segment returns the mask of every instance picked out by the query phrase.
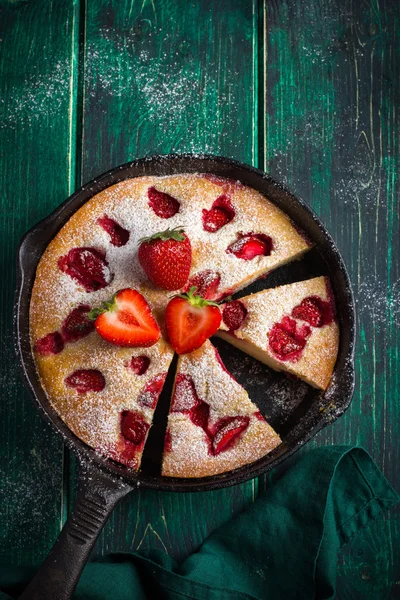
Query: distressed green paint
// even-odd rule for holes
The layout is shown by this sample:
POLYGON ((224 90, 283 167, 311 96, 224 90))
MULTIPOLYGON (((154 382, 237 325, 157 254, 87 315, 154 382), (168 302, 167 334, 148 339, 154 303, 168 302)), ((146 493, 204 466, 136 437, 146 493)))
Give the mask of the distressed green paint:
MULTIPOLYGON (((3 496, 1 500, 1 560, 22 563, 39 561, 53 540, 70 505, 76 479, 75 461, 64 455, 59 441, 42 423, 19 383, 11 346, 12 260, 21 233, 60 203, 73 188, 113 166, 146 154, 189 151, 217 153, 263 166, 306 199, 327 224, 348 265, 358 303, 357 388, 353 403, 344 417, 318 435, 310 446, 335 443, 359 443, 369 450, 395 487, 399 488, 399 445, 396 432, 399 421, 399 335, 400 305, 398 173, 399 167, 398 111, 400 48, 399 16, 391 0, 360 3, 356 0, 225 0, 182 1, 178 0, 63 0, 57 3, 34 0, 0 12, 0 107, 1 194, 2 271, 10 274, 1 291, 1 381, 3 385, 0 470, 3 496)), ((140 492, 125 499, 112 516, 95 550, 97 555, 113 551, 160 548, 177 558, 188 556, 208 534, 250 503, 276 477, 275 473, 242 486, 205 494, 187 495, 140 492)), ((362 531, 339 558, 339 598, 386 598, 400 589, 400 515, 397 507, 388 518, 374 523, 372 545, 362 531)))
MULTIPOLYGON (((383 0, 370 4, 347 0, 339 4, 334 1, 279 0, 266 3, 266 42, 268 50, 266 104, 267 123, 266 164, 268 170, 300 193, 323 218, 342 252, 352 278, 357 304, 358 343, 356 356, 357 386, 353 402, 347 413, 336 423, 319 434, 309 446, 336 443, 359 443, 368 449, 394 485, 399 486, 399 444, 395 433, 400 416, 398 397, 399 381, 398 364, 400 300, 399 245, 399 213, 397 176, 399 165, 398 129, 399 65, 399 19, 394 3, 383 0)), ((340 558, 339 598, 385 598, 400 587, 400 510, 395 508, 388 519, 374 525, 374 545, 366 545, 366 535, 360 534, 340 558)))
MULTIPOLYGON (((253 35, 257 13, 253 0, 231 0, 227 11, 225 4, 213 1, 186 2, 183 11, 181 1, 133 3, 129 0, 121 0, 117 3, 102 1, 87 3, 84 53, 85 63, 83 122, 82 175, 83 182, 117 164, 148 154, 176 152, 207 152, 235 157, 251 164, 258 154, 256 131, 257 103, 256 60, 253 35)), ((253 501, 257 491, 257 482, 253 481, 231 489, 218 491, 212 494, 170 495, 142 491, 129 497, 116 509, 97 545, 96 553, 153 547, 164 548, 178 558, 192 552, 210 532, 253 501)))
POLYGON ((70 129, 70 103, 73 47, 72 40, 74 10, 73 1, 55 2, 45 0, 27 4, 20 3, 6 10, 0 8, 0 147, 1 158, 0 235, 2 241, 0 301, 0 382, 1 386, 0 451, 0 563, 36 563, 44 558, 58 533, 63 515, 63 449, 61 441, 44 423, 23 387, 14 355, 12 340, 12 309, 15 274, 14 269, 16 250, 25 231, 59 205, 69 193, 71 140, 70 129))

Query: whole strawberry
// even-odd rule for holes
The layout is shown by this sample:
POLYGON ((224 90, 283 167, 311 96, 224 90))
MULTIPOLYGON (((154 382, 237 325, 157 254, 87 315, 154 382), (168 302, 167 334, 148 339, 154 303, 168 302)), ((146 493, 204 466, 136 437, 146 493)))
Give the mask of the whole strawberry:
POLYGON ((186 283, 188 279, 191 266, 192 254, 190 241, 182 228, 177 227, 173 229, 169 229, 146 238, 141 238, 138 253, 139 262, 150 280, 157 286, 167 290, 177 290, 183 287, 186 283))

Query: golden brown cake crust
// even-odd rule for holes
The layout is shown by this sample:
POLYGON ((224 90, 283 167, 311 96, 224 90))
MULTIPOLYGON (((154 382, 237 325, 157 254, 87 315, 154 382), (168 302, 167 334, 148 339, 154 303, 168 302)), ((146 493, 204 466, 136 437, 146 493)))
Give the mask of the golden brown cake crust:
MULTIPOLYGON (((191 275, 209 269, 218 272, 221 278, 218 294, 224 294, 243 287, 262 274, 288 261, 301 256, 310 246, 293 226, 288 217, 259 193, 240 184, 229 187, 229 195, 236 212, 234 219, 215 234, 204 231, 202 224, 202 210, 210 209, 215 199, 225 191, 220 186, 201 175, 177 175, 165 177, 142 177, 123 181, 96 195, 74 214, 49 244, 38 265, 30 306, 30 328, 32 345, 51 332, 59 331, 68 314, 80 304, 97 306, 121 288, 134 287, 146 297, 157 319, 164 337, 163 312, 171 293, 156 289, 148 280, 137 261, 137 246, 140 238, 168 228, 183 226, 192 242, 193 259, 191 275), (94 248, 105 254, 113 279, 106 288, 88 293, 73 279, 58 268, 58 260, 72 248, 94 248), (264 233, 272 237, 274 246, 270 256, 259 256, 250 261, 244 261, 225 251, 237 238, 239 233, 252 232, 264 233), (177 198, 180 203, 180 211, 169 219, 159 218, 149 206, 148 189, 152 186, 177 198), (96 222, 105 214, 130 232, 129 242, 121 248, 110 245, 110 237, 96 222)), ((80 341, 66 344, 63 351, 55 355, 43 356, 34 351, 38 372, 45 391, 54 407, 65 422, 82 440, 102 453, 117 458, 120 439, 119 412, 123 409, 138 410, 150 425, 153 411, 137 405, 137 397, 146 382, 156 375, 167 371, 173 354, 171 347, 162 339, 154 346, 144 351, 151 358, 151 366, 146 374, 139 377, 126 368, 126 363, 131 356, 144 353, 141 348, 132 350, 109 346, 95 332, 80 341), (106 378, 106 388, 100 392, 90 392, 83 395, 64 385, 65 377, 77 368, 99 369, 106 378)), ((141 453, 128 464, 135 468, 139 465, 141 453)))

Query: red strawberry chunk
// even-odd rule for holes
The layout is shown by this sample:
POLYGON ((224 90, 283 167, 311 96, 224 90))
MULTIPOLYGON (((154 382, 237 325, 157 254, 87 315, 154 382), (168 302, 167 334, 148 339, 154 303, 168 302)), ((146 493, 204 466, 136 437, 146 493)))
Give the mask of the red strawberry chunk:
POLYGON ((92 292, 105 287, 111 282, 112 277, 108 267, 108 264, 105 258, 105 254, 94 248, 81 247, 83 248, 74 248, 69 251, 68 254, 59 258, 58 265, 61 271, 67 274, 85 288, 86 292, 92 292))
POLYGON ((311 332, 310 328, 308 326, 304 326, 298 329, 296 321, 295 321, 289 317, 284 317, 281 322, 274 325, 268 335, 269 341, 269 346, 276 356, 283 361, 288 360, 295 361, 299 359, 306 344, 306 341, 311 332))
POLYGON ((225 417, 219 420, 219 421, 215 426, 215 430, 212 442, 212 453, 216 455, 231 448, 240 435, 247 429, 250 419, 248 416, 239 416, 235 417, 225 417))
POLYGON ((332 322, 333 316, 330 303, 316 296, 310 296, 304 299, 303 299, 301 303, 293 309, 292 314, 293 317, 307 322, 314 327, 319 328, 332 322))
POLYGON ((208 404, 200 400, 198 405, 192 408, 190 412, 190 417, 194 425, 201 427, 207 434, 207 430, 209 415, 210 408, 208 404))
POLYGON ((149 427, 150 427, 148 423, 144 421, 143 417, 138 413, 126 410, 121 412, 121 432, 124 438, 133 445, 141 448, 144 444, 149 427))
POLYGON ((192 286, 197 288, 197 293, 206 299, 212 300, 217 296, 217 292, 220 282, 221 277, 217 272, 210 270, 205 270, 194 275, 189 279, 184 289, 185 292, 189 290, 192 286))
POLYGON ((130 235, 129 231, 125 229, 114 220, 104 214, 104 215, 97 220, 97 223, 109 234, 110 238, 110 243, 115 246, 118 247, 124 246, 128 242, 130 235))
POLYGON ((227 248, 226 252, 229 254, 233 254, 238 258, 245 260, 251 260, 258 256, 269 256, 273 249, 273 244, 272 240, 269 236, 262 234, 250 233, 246 234, 240 234, 239 239, 234 242, 227 248))
POLYGON ((178 200, 170 195, 164 192, 159 191, 154 187, 150 187, 147 192, 149 200, 149 205, 157 216, 161 218, 167 219, 172 217, 179 212, 180 204, 178 200))
POLYGON ((64 321, 61 329, 63 338, 65 342, 75 342, 90 334, 94 330, 95 326, 94 322, 87 317, 90 310, 90 305, 80 305, 71 311, 64 321))
POLYGON ((154 409, 156 405, 166 379, 167 373, 161 373, 152 379, 148 381, 138 397, 138 403, 144 406, 154 409))
POLYGON ((203 228, 209 232, 215 232, 225 225, 232 221, 235 215, 235 210, 228 195, 223 194, 215 200, 210 210, 203 209, 202 216, 203 228))
POLYGON ((61 352, 64 348, 64 342, 62 337, 58 331, 50 333, 38 340, 35 344, 35 350, 42 356, 56 355, 61 352))
POLYGON ((132 357, 131 362, 130 360, 129 366, 133 371, 135 374, 140 376, 146 373, 151 361, 150 360, 148 356, 142 355, 143 356, 132 357))
POLYGON ((178 373, 175 382, 175 388, 171 404, 171 412, 179 412, 188 414, 195 425, 200 427, 207 432, 207 427, 209 415, 209 405, 200 399, 195 388, 194 382, 191 376, 182 373, 178 373))
POLYGON ((234 331, 240 328, 244 321, 247 315, 247 309, 243 303, 238 300, 237 300, 226 303, 223 309, 222 318, 224 323, 230 331, 234 331))
POLYGON ((84 394, 88 392, 99 392, 103 390, 106 384, 105 378, 99 370, 91 369, 79 369, 74 372, 65 379, 65 384, 69 387, 75 388, 79 394, 84 394))
POLYGON ((175 380, 175 387, 171 405, 171 412, 181 412, 185 413, 190 412, 191 409, 198 404, 200 400, 197 394, 192 377, 186 374, 178 373, 175 380))

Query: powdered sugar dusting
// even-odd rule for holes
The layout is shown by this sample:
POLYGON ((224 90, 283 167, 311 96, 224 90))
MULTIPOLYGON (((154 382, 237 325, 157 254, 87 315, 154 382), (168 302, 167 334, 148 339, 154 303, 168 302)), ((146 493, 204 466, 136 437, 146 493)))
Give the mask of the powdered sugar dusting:
MULTIPOLYGON (((294 361, 281 361, 270 348, 268 343, 269 335, 274 325, 290 315, 294 307, 298 305, 306 297, 315 295, 325 300, 329 300, 325 277, 319 277, 312 279, 262 291, 240 299, 246 308, 248 313, 241 327, 234 332, 235 336, 222 334, 223 339, 234 344, 236 340, 249 344, 255 349, 258 358, 278 370, 285 370, 297 376, 318 387, 326 387, 332 374, 338 350, 338 325, 333 322, 320 328, 309 328, 307 323, 302 324, 311 331, 301 355, 294 361)), ((221 328, 227 330, 226 326, 222 323, 221 328)))
MULTIPOLYGON (((238 467, 264 455, 280 443, 279 437, 265 421, 256 416, 258 409, 250 400, 247 393, 222 366, 211 343, 207 341, 201 348, 180 358, 178 365, 178 374, 189 376, 193 381, 197 396, 210 407, 208 429, 212 430, 214 425, 223 418, 229 416, 249 419, 249 425, 232 446, 224 452, 214 455, 210 452, 210 441, 204 430, 193 423, 188 415, 177 412, 171 412, 168 418, 168 429, 170 438, 169 450, 164 453, 163 468, 163 475, 193 477, 215 473, 238 467)), ((226 429, 234 426, 233 421, 226 429)), ((188 395, 192 396, 192 391, 188 390, 188 395)), ((187 397, 188 405, 191 399, 187 397)))

